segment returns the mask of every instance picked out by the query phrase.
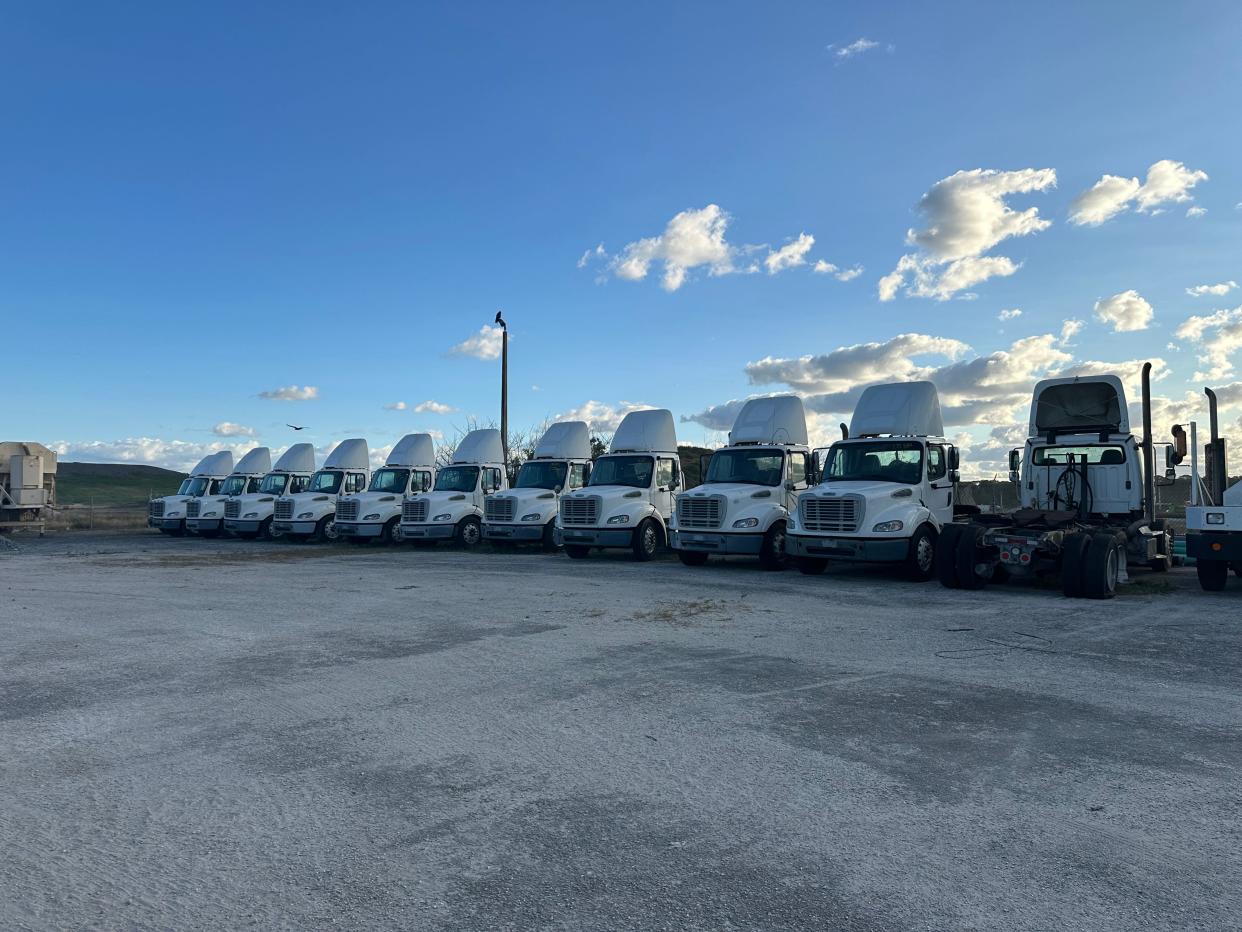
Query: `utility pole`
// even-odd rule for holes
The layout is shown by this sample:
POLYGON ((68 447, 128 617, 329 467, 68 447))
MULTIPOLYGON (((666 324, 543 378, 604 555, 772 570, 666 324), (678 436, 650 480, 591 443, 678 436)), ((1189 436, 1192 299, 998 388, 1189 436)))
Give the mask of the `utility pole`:
POLYGON ((507 474, 510 465, 508 443, 507 388, 508 352, 508 339, 507 326, 501 311, 497 311, 494 322, 501 327, 502 333, 501 409, 500 428, 505 469, 507 474))

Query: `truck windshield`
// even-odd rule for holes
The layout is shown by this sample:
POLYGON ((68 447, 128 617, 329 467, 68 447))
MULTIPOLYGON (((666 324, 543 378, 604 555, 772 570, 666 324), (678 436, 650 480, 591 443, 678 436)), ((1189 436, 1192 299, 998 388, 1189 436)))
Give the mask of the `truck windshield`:
POLYGON ((521 467, 514 488, 535 488, 548 489, 565 488, 565 483, 567 471, 567 464, 563 462, 535 461, 528 461, 521 467))
POLYGON ((317 493, 336 494, 340 489, 344 473, 337 470, 322 470, 315 473, 311 480, 309 487, 307 491, 317 493))
POLYGON ((398 468, 390 468, 386 467, 377 471, 372 477, 369 491, 376 492, 388 492, 400 494, 404 493, 410 473, 410 469, 398 468))
POLYGON ((477 484, 479 472, 479 466, 450 466, 440 471, 437 475, 434 487, 434 491, 461 492, 473 492, 477 484))
POLYGON ((186 477, 180 485, 178 490, 177 495, 186 495, 190 494, 189 490, 194 480, 186 477))
POLYGON ((645 489, 650 487, 654 464, 653 457, 640 455, 608 455, 597 460, 588 483, 589 486, 619 485, 645 489))
POLYGON ((1112 445, 1091 445, 1089 446, 1074 446, 1038 447, 1033 452, 1032 461, 1034 465, 1065 465, 1071 457, 1080 464, 1085 456, 1087 464, 1120 465, 1126 462, 1124 447, 1112 445))
POLYGON ((196 497, 206 494, 210 484, 210 479, 206 477, 192 477, 183 484, 180 494, 196 497))
POLYGON ((233 496, 243 494, 245 490, 247 477, 238 475, 226 477, 220 488, 220 494, 224 496, 233 496))
POLYGON ((272 473, 267 475, 263 478, 259 488, 259 493, 278 495, 283 493, 288 479, 288 475, 272 473))
POLYGON ((923 447, 920 442, 884 440, 873 442, 836 443, 830 450, 824 472, 824 482, 857 480, 880 481, 908 484, 918 484, 922 478, 923 447))
POLYGON ((774 486, 780 484, 784 456, 783 451, 771 449, 753 448, 719 450, 711 456, 705 483, 737 483, 774 486))

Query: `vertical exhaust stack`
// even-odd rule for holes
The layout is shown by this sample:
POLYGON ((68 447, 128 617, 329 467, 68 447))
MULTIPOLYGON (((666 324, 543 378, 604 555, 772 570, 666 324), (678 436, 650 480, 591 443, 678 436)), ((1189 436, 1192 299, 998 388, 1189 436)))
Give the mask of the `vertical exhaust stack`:
POLYGON ((1223 503, 1224 492, 1228 483, 1225 444, 1219 433, 1218 404, 1216 393, 1210 388, 1204 388, 1209 405, 1210 441, 1206 452, 1205 461, 1209 493, 1213 504, 1219 505, 1223 503))
POLYGON ((1155 487, 1154 464, 1154 447, 1152 433, 1151 389, 1150 382, 1151 362, 1145 362, 1142 369, 1142 408, 1144 439, 1142 448, 1144 471, 1144 505, 1146 517, 1149 523, 1154 520, 1155 487))

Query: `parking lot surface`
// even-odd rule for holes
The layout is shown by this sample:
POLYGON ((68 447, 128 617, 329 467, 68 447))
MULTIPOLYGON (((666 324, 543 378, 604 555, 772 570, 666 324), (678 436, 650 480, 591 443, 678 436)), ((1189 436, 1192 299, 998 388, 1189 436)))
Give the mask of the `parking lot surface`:
POLYGON ((1065 601, 1057 590, 1015 585, 968 593, 903 581, 877 568, 834 568, 820 577, 764 572, 743 561, 691 569, 667 559, 643 566, 612 555, 581 561, 530 552, 486 552, 173 539, 137 533, 16 538, 0 561, 0 928, 277 928, 811 930, 1034 929, 1234 929, 1242 927, 1242 702, 1239 691, 1241 588, 1209 596, 1184 572, 1142 577, 1111 602, 1065 601))

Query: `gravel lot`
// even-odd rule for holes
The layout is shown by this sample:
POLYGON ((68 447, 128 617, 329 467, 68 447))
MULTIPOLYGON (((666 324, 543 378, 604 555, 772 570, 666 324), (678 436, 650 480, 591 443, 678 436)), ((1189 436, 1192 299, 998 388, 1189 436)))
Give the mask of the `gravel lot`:
POLYGON ((876 569, 835 569, 821 577, 765 573, 744 562, 688 569, 670 559, 642 566, 609 555, 581 563, 550 555, 167 539, 148 533, 63 534, 0 549, 0 928, 67 928, 774 929, 1234 929, 1242 927, 1242 701, 1239 694, 1241 580, 1221 595, 1201 594, 1189 573, 1144 578, 1111 603, 1065 601, 1057 591, 1010 585, 975 594, 904 582, 876 569))

